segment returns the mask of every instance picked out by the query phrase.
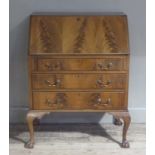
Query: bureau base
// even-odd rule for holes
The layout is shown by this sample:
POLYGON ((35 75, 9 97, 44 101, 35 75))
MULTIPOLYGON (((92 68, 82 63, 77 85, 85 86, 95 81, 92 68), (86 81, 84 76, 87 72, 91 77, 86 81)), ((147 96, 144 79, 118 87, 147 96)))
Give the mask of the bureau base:
MULTIPOLYGON (((123 148, 129 148, 129 143, 127 139, 127 133, 131 120, 131 119, 130 115, 128 111, 115 111, 111 112, 107 111, 102 111, 105 112, 106 112, 112 115, 113 115, 114 119, 114 124, 116 125, 120 125, 124 124, 123 125, 122 141, 121 146, 123 148), (123 120, 123 123, 122 122, 123 120)), ((29 149, 34 147, 35 140, 34 139, 34 129, 33 124, 36 119, 40 120, 42 117, 51 113, 51 111, 43 110, 30 110, 27 114, 27 120, 29 131, 30 137, 29 141, 25 144, 25 148, 29 148, 29 149)))

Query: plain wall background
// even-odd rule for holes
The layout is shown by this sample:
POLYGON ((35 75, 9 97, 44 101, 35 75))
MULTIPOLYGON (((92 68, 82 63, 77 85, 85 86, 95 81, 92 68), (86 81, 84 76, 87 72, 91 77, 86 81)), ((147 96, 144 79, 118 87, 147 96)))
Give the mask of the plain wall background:
MULTIPOLYGON (((94 11, 95 12, 123 12, 128 15, 129 33, 131 57, 130 58, 130 66, 129 89, 129 109, 131 113, 132 118, 132 122, 141 123, 145 122, 145 106, 146 102, 145 93, 146 88, 145 85, 145 73, 146 69, 145 58, 145 27, 146 29, 145 23, 146 19, 145 14, 145 0, 10 0, 10 123, 21 123, 25 122, 25 117, 28 110, 28 83, 27 60, 28 38, 29 15, 34 12, 58 12, 60 15, 60 12, 91 12, 92 15, 94 11)), ((80 122, 84 123, 91 122, 111 122, 111 116, 107 116, 103 118, 103 113, 54 113, 50 116, 45 118, 42 122, 80 122)))

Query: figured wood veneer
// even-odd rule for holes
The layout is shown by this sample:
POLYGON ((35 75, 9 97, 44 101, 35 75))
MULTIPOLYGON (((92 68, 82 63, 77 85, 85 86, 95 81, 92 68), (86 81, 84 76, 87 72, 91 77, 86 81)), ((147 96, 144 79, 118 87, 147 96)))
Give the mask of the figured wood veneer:
POLYGON ((57 54, 66 54, 68 53, 81 54, 90 53, 88 54, 98 53, 102 54, 103 53, 128 53, 128 33, 126 16, 64 16, 31 16, 30 39, 30 46, 29 48, 30 54, 48 53, 57 54))
POLYGON ((102 71, 107 70, 107 69, 112 71, 113 70, 125 70, 129 69, 124 67, 126 67, 124 63, 125 63, 123 57, 119 58, 118 57, 112 58, 111 57, 107 58, 96 58, 98 59, 93 58, 85 59, 84 57, 82 58, 70 58, 72 59, 66 58, 68 59, 62 58, 63 59, 57 58, 50 58, 52 59, 46 58, 38 58, 38 65, 37 67, 38 71, 74 71, 94 71, 102 71))
POLYGON ((123 91, 126 87, 126 83, 127 81, 126 76, 128 75, 124 74, 104 74, 104 75, 100 73, 98 74, 87 74, 67 73, 65 74, 33 74, 32 77, 32 89, 36 90, 40 89, 38 90, 44 89, 42 90, 49 89, 47 90, 54 89, 54 90, 61 89, 94 89, 94 91, 97 89, 102 88, 103 90, 110 89, 123 89, 123 91))
POLYGON ((129 144, 126 138, 127 132, 131 119, 128 110, 128 82, 129 60, 128 29, 127 22, 127 18, 125 15, 87 16, 61 16, 39 15, 32 15, 30 18, 30 30, 29 53, 29 82, 30 110, 27 115, 27 120, 30 133, 30 141, 24 146, 28 148, 33 148, 34 142, 33 121, 36 119, 40 119, 45 115, 51 112, 108 112, 114 116, 114 124, 118 125, 122 124, 121 119, 124 123, 123 130, 122 142, 121 146, 125 148, 129 148, 129 144))
POLYGON ((116 92, 105 92, 107 93, 99 92, 58 92, 60 93, 54 92, 33 92, 33 95, 34 109, 39 110, 83 110, 87 109, 88 110, 110 110, 115 108, 117 110, 124 110, 125 108, 123 107, 124 99, 124 92, 114 93, 116 92), (100 102, 99 100, 101 100, 101 104, 100 102), (109 99, 109 103, 107 103, 108 101, 109 99))

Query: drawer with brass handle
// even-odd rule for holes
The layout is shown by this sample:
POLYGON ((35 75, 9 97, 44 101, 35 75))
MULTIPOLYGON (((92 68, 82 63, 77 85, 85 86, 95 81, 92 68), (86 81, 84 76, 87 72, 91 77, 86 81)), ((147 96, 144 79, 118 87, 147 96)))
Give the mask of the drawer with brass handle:
POLYGON ((122 108, 122 106, 125 101, 125 97, 124 92, 80 92, 76 92, 72 91, 74 92, 33 92, 33 96, 34 108, 36 110, 44 109, 42 110, 57 110, 61 109, 68 110, 78 110, 82 109, 87 110, 96 109, 100 110, 111 109, 117 110, 122 108))
POLYGON ((63 70, 62 66, 62 62, 61 62, 57 61, 59 62, 50 63, 46 62, 48 63, 45 63, 43 67, 45 67, 48 71, 52 71, 55 70, 55 71, 59 70, 63 70))
POLYGON ((123 123, 122 141, 121 146, 125 148, 130 147, 126 137, 128 128, 131 120, 128 110, 128 85, 129 63, 129 55, 130 51, 129 48, 128 31, 127 18, 125 14, 118 14, 114 15, 105 13, 105 15, 91 15, 87 16, 79 14, 66 16, 56 15, 33 15, 30 18, 30 29, 29 34, 30 38, 29 45, 29 57, 28 55, 29 63, 29 84, 30 110, 26 117, 28 124, 30 136, 30 140, 26 143, 25 147, 32 148, 35 142, 34 135, 33 123, 35 119, 39 119, 52 112, 105 112, 112 114, 114 118, 114 124, 118 125, 123 123))
POLYGON ((96 64, 96 68, 99 70, 104 70, 102 71, 107 70, 112 70, 113 66, 113 63, 111 62, 106 63, 104 62, 100 62, 96 64))
POLYGON ((50 99, 51 98, 46 98, 45 105, 46 103, 48 107, 64 108, 62 107, 66 106, 66 95, 63 93, 57 93, 54 98, 50 99))
POLYGON ((111 104, 112 102, 111 98, 110 97, 105 99, 103 99, 100 93, 94 93, 92 96, 92 101, 91 99, 92 105, 97 107, 98 106, 105 106, 105 107, 111 104))
POLYGON ((44 82, 46 85, 47 86, 49 87, 47 88, 54 87, 60 88, 61 81, 59 80, 61 79, 52 79, 53 82, 52 82, 48 80, 44 80, 44 82))
POLYGON ((114 57, 116 58, 92 58, 65 58, 61 59, 61 58, 54 59, 50 58, 38 58, 37 65, 37 71, 49 72, 54 71, 114 71, 127 70, 126 66, 125 65, 124 57, 118 57, 120 58, 114 57))
POLYGON ((32 79, 32 85, 33 89, 125 89, 125 85, 127 78, 126 79, 127 75, 125 74, 100 74, 102 73, 94 74, 90 73, 88 74, 68 73, 64 74, 33 74, 32 79))

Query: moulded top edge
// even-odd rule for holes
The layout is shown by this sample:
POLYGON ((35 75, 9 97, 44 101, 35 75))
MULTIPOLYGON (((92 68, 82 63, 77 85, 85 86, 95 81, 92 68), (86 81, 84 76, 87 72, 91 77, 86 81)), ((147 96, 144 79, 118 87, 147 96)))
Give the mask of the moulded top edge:
POLYGON ((126 16, 126 14, 122 12, 35 12, 30 15, 32 16, 81 16, 79 15, 84 16, 126 16))
POLYGON ((123 52, 125 53, 77 53, 79 54, 73 53, 66 53, 68 54, 62 53, 29 53, 29 55, 56 55, 67 56, 71 55, 72 56, 78 56, 76 55, 81 56, 79 55, 86 56, 84 55, 89 56, 87 55, 91 56, 95 56, 94 55, 98 56, 111 55, 128 55, 131 53, 127 52, 123 52))

